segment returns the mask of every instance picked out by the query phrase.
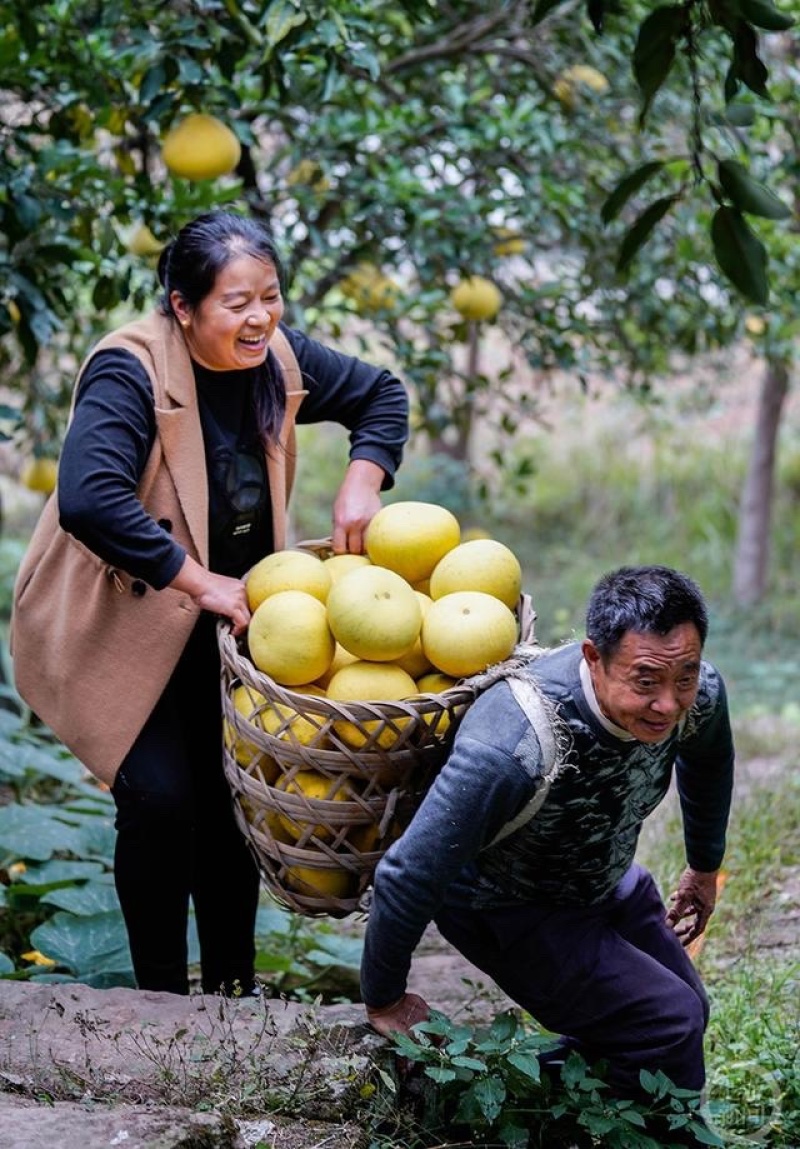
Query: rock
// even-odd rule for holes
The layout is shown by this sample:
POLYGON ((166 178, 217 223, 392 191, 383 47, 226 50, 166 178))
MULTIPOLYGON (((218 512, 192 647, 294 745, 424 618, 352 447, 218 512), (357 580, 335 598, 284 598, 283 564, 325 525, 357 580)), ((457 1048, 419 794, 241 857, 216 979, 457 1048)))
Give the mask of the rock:
POLYGON ((0 1094, 0 1149, 139 1149, 247 1149, 247 1144, 230 1118, 218 1114, 196 1113, 184 1108, 172 1108, 68 1102, 42 1104, 30 1099, 0 1094))

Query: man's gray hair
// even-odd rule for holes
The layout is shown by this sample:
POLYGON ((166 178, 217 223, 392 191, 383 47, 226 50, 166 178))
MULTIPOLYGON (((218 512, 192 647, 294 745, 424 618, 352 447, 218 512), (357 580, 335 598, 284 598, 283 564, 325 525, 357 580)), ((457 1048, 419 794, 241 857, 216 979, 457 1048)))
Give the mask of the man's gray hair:
POLYGON ((664 635, 681 624, 690 623, 696 627, 704 645, 708 630, 708 612, 703 596, 695 582, 686 575, 666 566, 621 567, 604 575, 591 592, 586 614, 586 634, 604 659, 612 655, 627 632, 664 635))

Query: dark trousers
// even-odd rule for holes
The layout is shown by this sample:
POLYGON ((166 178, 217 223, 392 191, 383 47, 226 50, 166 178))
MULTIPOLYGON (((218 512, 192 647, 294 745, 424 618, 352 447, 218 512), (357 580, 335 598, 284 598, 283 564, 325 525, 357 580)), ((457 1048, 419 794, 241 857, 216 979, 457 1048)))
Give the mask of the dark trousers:
POLYGON ((544 1027, 563 1036, 591 1062, 607 1058, 611 1083, 627 1096, 639 1096, 639 1070, 663 1070, 677 1086, 700 1092, 704 1083, 703 1037, 709 1014, 708 1001, 699 976, 673 931, 665 923, 665 907, 650 874, 635 865, 610 899, 597 906, 575 908, 532 906, 487 912, 446 909, 435 918, 442 935, 544 1027))
POLYGON ((188 994, 187 929, 190 898, 193 902, 200 947, 202 987, 205 992, 249 992, 253 985, 255 915, 258 901, 259 878, 255 862, 234 820, 231 799, 222 768, 221 710, 218 650, 211 616, 202 616, 170 682, 119 771, 112 790, 117 808, 116 826, 115 881, 126 924, 137 983, 140 988, 188 994))

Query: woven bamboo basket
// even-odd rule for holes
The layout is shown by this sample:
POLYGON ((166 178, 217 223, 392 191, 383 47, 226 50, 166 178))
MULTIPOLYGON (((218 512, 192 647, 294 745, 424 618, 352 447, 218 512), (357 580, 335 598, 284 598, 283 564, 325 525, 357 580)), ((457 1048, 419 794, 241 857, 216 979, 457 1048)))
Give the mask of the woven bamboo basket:
MULTIPOLYGON (((464 680, 440 694, 420 694, 406 701, 344 703, 286 688, 256 668, 246 654, 246 640, 233 638, 228 626, 220 622, 218 629, 224 728, 223 757, 237 822, 254 854, 265 885, 282 905, 304 915, 342 917, 364 910, 375 867, 391 843, 403 832, 444 760, 460 720, 477 695, 481 676, 464 680)), ((535 615, 529 595, 522 595, 517 610, 521 643, 533 644, 535 615)), ((300 548, 322 551, 325 543, 304 543, 300 548)))

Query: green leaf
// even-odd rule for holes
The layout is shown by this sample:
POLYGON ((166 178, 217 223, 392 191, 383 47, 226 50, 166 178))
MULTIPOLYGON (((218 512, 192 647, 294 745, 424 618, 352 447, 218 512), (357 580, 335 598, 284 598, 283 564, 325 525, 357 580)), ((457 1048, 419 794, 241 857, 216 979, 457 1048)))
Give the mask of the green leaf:
MULTIPOLYGON (((24 884, 46 885, 92 879, 96 880, 106 872, 100 862, 72 861, 55 859, 36 866, 29 866, 22 880, 24 884)), ((105 876, 111 879, 111 874, 105 876)))
POLYGON ((273 48, 290 33, 292 29, 306 22, 307 16, 305 12, 299 10, 294 5, 286 0, 278 0, 270 5, 265 24, 265 29, 269 43, 273 48))
POLYGON ((15 968, 13 961, 4 952, 0 952, 0 975, 1 975, 13 972, 15 968))
POLYGON ((452 1057, 452 1064, 458 1068, 465 1069, 480 1073, 486 1071, 487 1066, 484 1061, 464 1055, 457 1055, 452 1057))
POLYGON ((44 895, 40 901, 79 916, 88 916, 119 910, 119 903, 114 886, 103 883, 88 882, 83 885, 60 888, 44 895))
POLYGON ((39 806, 25 806, 13 804, 0 808, 0 846, 2 850, 16 857, 46 862, 54 853, 69 853, 80 855, 81 835, 75 828, 67 825, 50 808, 39 806))
POLYGON ((757 27, 769 31, 784 31, 796 24, 795 18, 782 12, 767 0, 739 0, 739 8, 742 15, 746 20, 757 27))
POLYGON ((623 238, 616 266, 618 271, 624 271, 650 236, 656 226, 680 197, 674 194, 657 200, 642 212, 623 238))
POLYGON ((770 98, 766 84, 768 77, 768 70, 758 55, 758 37, 754 30, 744 21, 738 21, 734 35, 734 44, 733 67, 735 77, 742 81, 751 91, 764 98, 770 98))
POLYGON ((715 256, 720 268, 726 276, 745 297, 758 304, 766 304, 769 297, 767 274, 767 254, 763 244, 751 230, 744 217, 738 209, 724 205, 715 212, 711 226, 711 235, 715 256))
POLYGON ((641 166, 621 180, 610 194, 604 203, 601 210, 601 218, 606 225, 616 218, 622 208, 631 196, 635 194, 652 176, 663 169, 665 161, 651 161, 641 166))
POLYGON ((492 1076, 485 1079, 477 1081, 472 1088, 473 1096, 486 1120, 490 1125, 495 1122, 501 1111, 503 1102, 506 1096, 506 1086, 499 1077, 492 1076))
POLYGON ((659 1074, 654 1074, 645 1069, 641 1069, 639 1075, 639 1083, 644 1091, 656 1097, 661 1096, 663 1091, 663 1075, 659 1074))
POLYGON ((511 1065, 525 1076, 535 1082, 541 1081, 541 1069, 539 1060, 534 1054, 527 1054, 512 1050, 507 1057, 507 1061, 511 1065))
POLYGON ((493 1040, 501 1042, 508 1042, 515 1036, 519 1027, 519 1023, 515 1013, 511 1010, 507 1010, 501 1012, 494 1017, 490 1026, 489 1035, 493 1040))
POLYGON ((633 69, 635 78, 644 99, 639 123, 643 123, 652 100, 670 72, 675 58, 678 41, 686 31, 688 16, 683 6, 671 5, 657 8, 640 24, 633 55, 633 69))
POLYGON ((773 220, 785 219, 791 216, 791 210, 782 200, 762 184, 752 178, 747 169, 737 161, 730 159, 719 161, 718 170, 720 185, 727 196, 740 211, 773 220))
POLYGON ((166 79, 166 71, 163 63, 159 61, 147 69, 142 78, 139 91, 140 99, 143 104, 148 104, 164 90, 166 79))
POLYGON ((752 126, 756 118, 756 112, 752 105, 740 103, 741 104, 728 104, 722 117, 725 122, 735 127, 740 127, 744 128, 752 126))
POLYGON ((30 938, 31 944, 42 953, 70 969, 73 974, 89 984, 94 984, 100 975, 115 974, 129 976, 132 968, 127 936, 121 913, 117 911, 82 917, 60 911, 50 919, 32 931, 30 938))
POLYGON ((445 1084, 456 1080, 457 1074, 452 1068, 430 1066, 425 1069, 425 1074, 433 1080, 441 1084, 445 1084))

